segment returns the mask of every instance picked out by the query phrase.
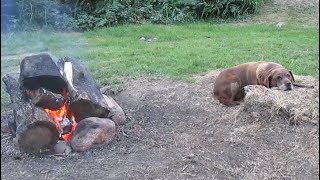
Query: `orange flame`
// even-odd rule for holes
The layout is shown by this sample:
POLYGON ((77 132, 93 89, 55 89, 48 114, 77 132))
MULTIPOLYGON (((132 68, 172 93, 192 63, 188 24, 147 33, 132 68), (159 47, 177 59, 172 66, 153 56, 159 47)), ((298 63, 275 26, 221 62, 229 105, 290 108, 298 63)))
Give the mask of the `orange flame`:
POLYGON ((64 140, 69 141, 72 135, 72 132, 74 132, 78 124, 79 123, 75 123, 72 127, 71 131, 68 133, 61 135, 61 136, 64 140))
MULTIPOLYGON (((60 122, 61 121, 63 117, 65 117, 67 113, 68 101, 66 101, 60 109, 55 111, 54 110, 46 109, 44 110, 48 113, 55 123, 56 124, 59 131, 60 133, 62 130, 62 128, 60 122)), ((71 137, 72 133, 76 128, 77 124, 73 115, 72 114, 71 118, 74 123, 70 132, 65 134, 61 135, 62 139, 65 139, 63 140, 68 141, 71 137)))

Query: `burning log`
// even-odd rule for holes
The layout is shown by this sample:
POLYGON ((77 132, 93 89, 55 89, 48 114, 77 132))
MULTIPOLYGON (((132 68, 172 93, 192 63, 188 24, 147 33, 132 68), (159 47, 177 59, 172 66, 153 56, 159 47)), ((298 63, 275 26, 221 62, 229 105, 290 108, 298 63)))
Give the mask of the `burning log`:
POLYGON ((3 77, 3 82, 5 83, 8 94, 9 93, 10 97, 13 107, 14 115, 14 119, 10 121, 10 128, 17 141, 19 147, 21 151, 26 152, 37 152, 42 149, 46 149, 52 147, 58 141, 59 137, 59 133, 56 124, 52 120, 48 113, 41 108, 35 106, 26 96, 24 92, 24 89, 20 87, 19 80, 19 74, 9 74, 3 77))
POLYGON ((68 57, 59 60, 58 65, 62 70, 63 68, 64 76, 67 79, 70 98, 70 104, 69 108, 78 123, 83 119, 90 117, 97 117, 104 118, 108 117, 110 110, 107 103, 103 97, 103 96, 95 81, 87 69, 81 65, 79 60, 75 60, 68 57))
POLYGON ((55 110, 56 110, 60 109, 65 102, 66 100, 61 94, 57 94, 47 90, 43 88, 40 88, 34 91, 28 90, 27 89, 27 94, 31 97, 32 101, 36 106, 48 109, 55 110))

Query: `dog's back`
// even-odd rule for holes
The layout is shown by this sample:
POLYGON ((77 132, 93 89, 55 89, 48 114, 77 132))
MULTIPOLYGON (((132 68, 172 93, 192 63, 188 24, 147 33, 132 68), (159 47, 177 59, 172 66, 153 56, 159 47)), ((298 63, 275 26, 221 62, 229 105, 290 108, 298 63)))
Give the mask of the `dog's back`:
POLYGON ((261 79, 266 74, 273 69, 283 67, 279 64, 262 61, 258 61, 256 62, 250 62, 242 64, 223 70, 217 77, 214 83, 213 93, 215 98, 224 104, 232 106, 238 104, 236 101, 241 99, 245 96, 244 92, 243 87, 249 85, 263 85, 261 79))
POLYGON ((231 78, 239 78, 240 81, 241 79, 241 87, 243 87, 250 84, 255 84, 257 83, 255 78, 252 77, 256 77, 256 71, 260 65, 261 65, 267 62, 259 61, 257 62, 249 62, 245 63, 232 67, 226 69, 220 72, 220 74, 218 75, 214 84, 214 87, 217 87, 224 83, 224 82, 229 80, 231 78))
POLYGON ((224 83, 220 81, 224 81, 229 78, 227 77, 237 76, 241 81, 241 87, 243 87, 249 85, 258 85, 259 83, 257 80, 259 75, 263 73, 269 72, 271 70, 277 68, 283 68, 283 66, 279 64, 270 62, 261 61, 257 61, 255 62, 249 62, 225 69, 226 70, 221 71, 216 80, 215 84, 219 85, 217 84, 224 83))

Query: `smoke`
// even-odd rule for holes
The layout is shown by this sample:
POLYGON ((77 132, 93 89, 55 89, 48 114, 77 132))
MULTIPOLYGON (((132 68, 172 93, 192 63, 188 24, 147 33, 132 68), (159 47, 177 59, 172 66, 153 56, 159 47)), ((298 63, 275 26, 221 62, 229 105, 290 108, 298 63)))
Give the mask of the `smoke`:
POLYGON ((47 30, 64 31, 69 31, 75 29, 75 20, 72 16, 72 4, 61 4, 54 0, 1 0, 1 32, 5 32, 29 30, 36 30, 43 29, 47 30))

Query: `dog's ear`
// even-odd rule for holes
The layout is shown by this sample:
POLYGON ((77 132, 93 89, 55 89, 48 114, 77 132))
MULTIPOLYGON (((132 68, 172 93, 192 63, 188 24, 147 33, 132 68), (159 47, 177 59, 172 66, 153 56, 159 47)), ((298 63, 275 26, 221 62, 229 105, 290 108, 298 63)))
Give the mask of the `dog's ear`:
POLYGON ((294 76, 293 75, 291 71, 289 71, 290 74, 292 78, 293 82, 295 82, 294 76))
POLYGON ((263 85, 267 87, 267 88, 271 88, 272 74, 270 74, 267 76, 266 77, 263 82, 263 85))
POLYGON ((262 84, 263 80, 263 78, 261 74, 258 74, 257 77, 257 84, 262 84))

